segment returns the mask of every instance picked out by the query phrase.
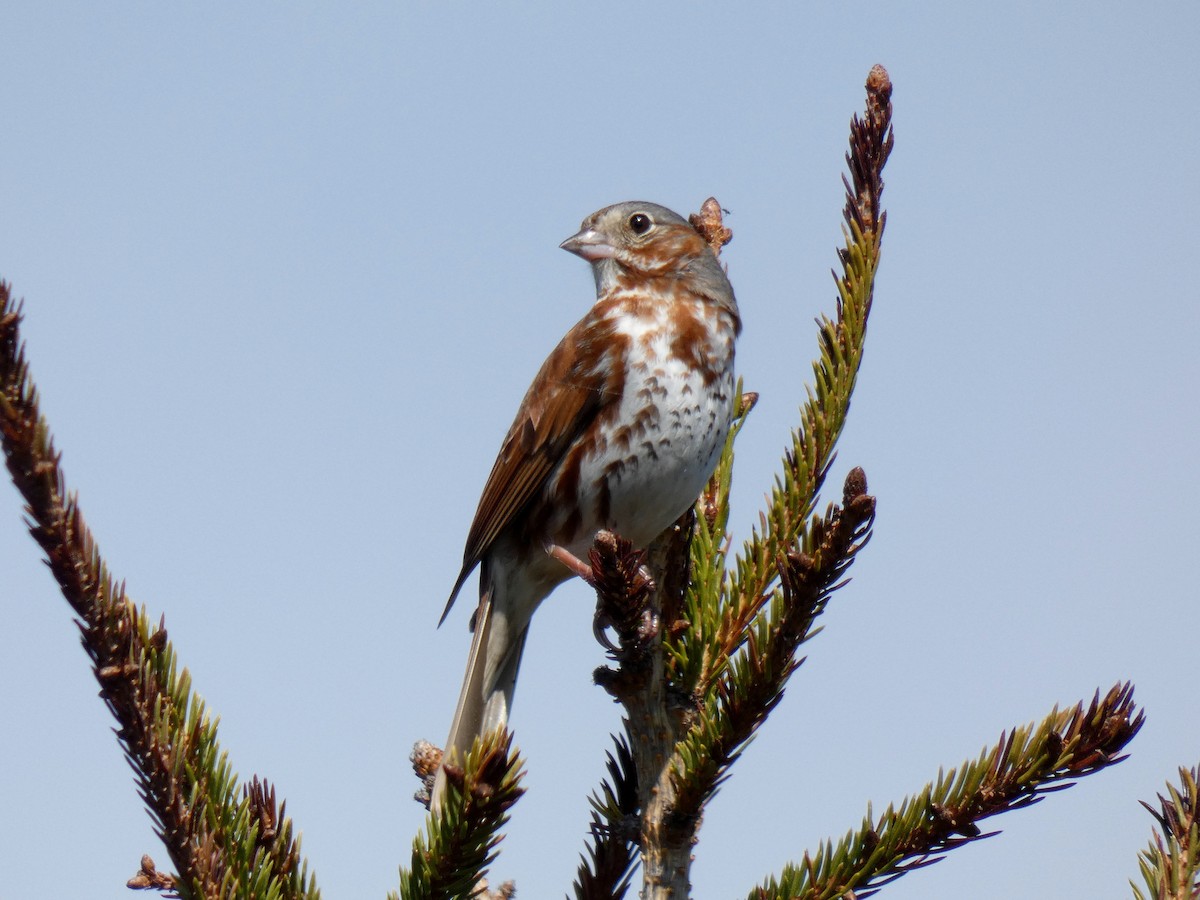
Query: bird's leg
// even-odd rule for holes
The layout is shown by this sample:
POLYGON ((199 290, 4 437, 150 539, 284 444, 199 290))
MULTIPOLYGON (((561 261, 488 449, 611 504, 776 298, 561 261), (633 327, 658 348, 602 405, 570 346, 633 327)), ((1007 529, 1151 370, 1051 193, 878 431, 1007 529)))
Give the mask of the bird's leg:
POLYGON ((564 547, 551 543, 547 543, 546 552, 553 558, 565 565, 573 574, 577 575, 590 585, 595 586, 593 581, 591 565, 581 560, 564 547))

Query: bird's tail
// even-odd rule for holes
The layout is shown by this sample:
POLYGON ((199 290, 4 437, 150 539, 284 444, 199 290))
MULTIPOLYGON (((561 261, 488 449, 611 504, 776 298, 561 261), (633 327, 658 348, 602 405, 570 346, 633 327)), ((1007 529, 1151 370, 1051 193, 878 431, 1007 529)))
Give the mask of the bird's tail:
MULTIPOLYGON (((512 623, 503 612, 496 612, 489 590, 481 600, 475 617, 473 638, 464 679, 450 731, 443 750, 443 763, 452 762, 462 765, 476 737, 506 727, 522 653, 528 631, 528 622, 512 623)), ((446 781, 444 768, 438 768, 429 808, 436 810, 444 796, 446 781)))

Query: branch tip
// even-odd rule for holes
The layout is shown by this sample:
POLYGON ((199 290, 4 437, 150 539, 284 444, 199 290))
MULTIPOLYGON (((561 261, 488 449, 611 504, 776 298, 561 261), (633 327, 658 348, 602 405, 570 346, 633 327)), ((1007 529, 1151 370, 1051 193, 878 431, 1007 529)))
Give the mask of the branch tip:
POLYGON ((689 222, 701 235, 707 242, 715 255, 719 255, 722 248, 732 240, 733 232, 723 224, 723 209, 715 198, 710 197, 702 204, 700 212, 689 215, 689 222))

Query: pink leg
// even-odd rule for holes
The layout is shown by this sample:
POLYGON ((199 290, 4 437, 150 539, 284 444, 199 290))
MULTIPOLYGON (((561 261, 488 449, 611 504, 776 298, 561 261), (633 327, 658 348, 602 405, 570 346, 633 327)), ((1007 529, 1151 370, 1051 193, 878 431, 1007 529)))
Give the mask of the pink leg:
POLYGON ((546 551, 550 556, 565 565, 573 574, 577 575, 589 584, 593 584, 591 565, 584 562, 563 547, 553 544, 547 544, 546 551))

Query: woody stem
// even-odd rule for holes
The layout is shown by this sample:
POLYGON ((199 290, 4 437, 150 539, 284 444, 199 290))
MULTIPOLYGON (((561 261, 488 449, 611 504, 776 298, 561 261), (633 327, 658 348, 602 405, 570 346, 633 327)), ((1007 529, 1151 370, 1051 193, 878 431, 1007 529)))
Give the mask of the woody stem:
MULTIPOLYGON (((674 749, 682 728, 682 723, 669 694, 665 674, 666 662, 661 630, 649 653, 649 671, 640 690, 626 701, 628 725, 638 778, 641 812, 640 838, 643 874, 643 897, 647 900, 682 900, 690 896, 690 868, 697 823, 673 822, 676 795, 672 772, 674 749)), ((652 543, 647 551, 646 564, 653 578, 654 588, 650 602, 650 615, 661 624, 669 620, 686 586, 690 532, 677 523, 652 543)))

